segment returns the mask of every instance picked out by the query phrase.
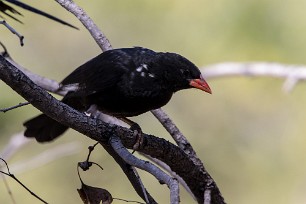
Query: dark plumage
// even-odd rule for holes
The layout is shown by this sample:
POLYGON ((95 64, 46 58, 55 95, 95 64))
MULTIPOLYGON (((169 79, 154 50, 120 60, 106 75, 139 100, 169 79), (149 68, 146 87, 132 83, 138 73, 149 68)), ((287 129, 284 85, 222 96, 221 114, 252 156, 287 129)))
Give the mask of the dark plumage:
MULTIPOLYGON (((61 89, 66 90, 70 90, 67 95, 63 98, 63 102, 78 110, 84 112, 94 103, 101 112, 120 118, 136 116, 150 110, 162 107, 167 103, 175 92, 180 90, 195 87, 211 94, 210 88, 201 75, 200 71, 195 65, 185 58, 175 53, 166 53, 156 52, 143 48, 138 47, 134 48, 125 48, 110 50, 101 54, 82 65, 75 70, 62 81, 61 85, 61 89)), ((37 141, 41 142, 50 141, 60 135, 68 128, 43 114, 24 123, 26 127, 25 136, 30 137, 35 137, 37 141)))

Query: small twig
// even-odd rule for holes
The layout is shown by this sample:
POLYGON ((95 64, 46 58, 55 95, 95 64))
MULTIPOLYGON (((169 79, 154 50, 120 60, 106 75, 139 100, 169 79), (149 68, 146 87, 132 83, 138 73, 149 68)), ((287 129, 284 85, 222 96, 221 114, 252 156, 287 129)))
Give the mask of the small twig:
POLYGON ((135 167, 133 166, 131 166, 132 170, 133 170, 135 175, 138 180, 143 193, 145 198, 146 203, 149 203, 149 201, 147 193, 144 185, 135 167))
POLYGON ((194 195, 184 180, 177 174, 173 171, 171 169, 167 164, 158 159, 154 158, 149 155, 139 152, 137 153, 139 154, 151 161, 163 169, 167 172, 173 177, 177 179, 178 181, 185 189, 193 198, 195 201, 196 199, 194 195))
POLYGON ((88 147, 89 152, 88 153, 86 161, 88 162, 90 158, 90 156, 97 144, 98 146, 99 142, 97 142, 93 145, 88 147))
POLYGON ((64 94, 65 96, 66 92, 58 91, 60 86, 58 82, 54 80, 38 75, 28 70, 15 62, 12 58, 8 57, 5 57, 5 59, 20 70, 30 78, 31 78, 32 81, 37 84, 41 87, 48 91, 58 94, 63 96, 64 94))
MULTIPOLYGON (((89 161, 91 154, 93 151, 96 145, 100 143, 99 142, 95 143, 93 146, 89 146, 88 149, 89 150, 86 160, 82 162, 78 162, 78 167, 79 167, 84 171, 90 170, 89 169, 92 165, 93 164, 97 165, 98 166, 103 170, 103 168, 98 164, 94 162, 89 161)), ((79 175, 79 172, 78 173, 79 175)))
MULTIPOLYGON (((181 132, 166 113, 160 108, 160 109, 153 110, 151 111, 153 114, 160 122, 169 133, 178 145, 188 156, 193 163, 198 166, 198 168, 205 172, 204 166, 202 162, 198 157, 195 151, 192 146, 187 139, 181 132)), ((187 185, 185 185, 185 189, 191 194, 193 198, 195 198, 193 194, 187 185)), ((185 181, 181 181, 181 182, 186 184, 185 181)), ((180 179, 178 180, 182 180, 184 179, 180 179)))
POLYGON ((121 141, 118 136, 114 136, 110 138, 110 144, 117 153, 121 156, 124 161, 131 165, 146 171, 148 172, 157 178, 161 183, 166 183, 170 190, 170 202, 171 204, 175 204, 179 203, 179 185, 176 179, 172 178, 156 166, 151 163, 147 161, 143 161, 143 160, 137 158, 133 155, 125 148, 121 142, 121 141))
POLYGON ((4 20, 2 21, 0 21, 0 24, 2 24, 9 30, 18 37, 20 41, 20 45, 23 46, 24 44, 23 39, 24 41, 24 36, 21 35, 12 27, 4 20))
POLYGON ((141 204, 146 204, 141 202, 135 201, 127 200, 119 198, 115 198, 113 197, 114 200, 119 200, 125 202, 129 202, 141 204))
POLYGON ((149 193, 145 188, 144 190, 144 186, 141 180, 138 175, 137 170, 130 165, 126 163, 123 159, 111 146, 101 143, 101 144, 106 151, 113 157, 116 162, 121 168, 129 180, 133 187, 140 197, 144 200, 148 199, 150 204, 155 204, 157 203, 149 193))
POLYGON ((1 173, 1 177, 5 185, 5 189, 6 188, 11 199, 13 204, 16 204, 16 202, 11 190, 9 185, 7 181, 5 176, 2 174, 1 173))
MULTIPOLYGON (((79 168, 80 168, 84 171, 88 170, 89 168, 89 167, 84 170, 83 165, 84 162, 79 162, 77 165, 77 170, 78 176, 80 180, 80 181, 83 185, 84 183, 80 175, 79 168)), ((92 167, 92 164, 94 164, 100 168, 102 170, 103 170, 102 166, 98 164, 95 162, 90 162, 92 167)))
POLYGON ((20 103, 17 105, 7 108, 0 109, 0 112, 3 112, 4 113, 11 110, 24 106, 30 104, 29 102, 22 102, 24 103, 20 103))
POLYGON ((3 52, 2 50, 1 55, 5 57, 9 57, 9 54, 5 45, 1 42, 0 41, 0 45, 3 49, 3 52))
POLYGON ((103 33, 96 25, 92 20, 81 7, 80 7, 71 0, 56 0, 60 5, 70 12, 76 16, 90 33, 94 39, 103 51, 109 50, 113 48, 112 47, 109 41, 103 33))
POLYGON ((167 114, 160 108, 161 109, 156 109, 151 111, 152 113, 159 121, 169 133, 180 148, 188 153, 193 152, 194 152, 195 155, 195 152, 185 136, 184 136, 178 128, 173 122, 167 114))
POLYGON ((286 93, 292 90, 298 81, 302 80, 306 81, 306 67, 301 65, 289 65, 277 63, 269 62, 250 62, 246 63, 234 62, 225 62, 227 63, 222 63, 210 65, 206 66, 201 69, 205 78, 217 78, 233 76, 259 76, 268 77, 283 78, 287 79, 283 85, 283 89, 286 93))
POLYGON ((3 173, 1 174, 6 175, 10 177, 16 181, 18 183, 32 195, 38 199, 42 202, 46 204, 48 203, 45 201, 37 195, 26 186, 18 179, 16 179, 18 178, 13 175, 15 174, 11 174, 7 163, 4 159, 0 158, 0 160, 2 160, 5 164, 7 171, 8 172, 1 171, 0 169, 0 173, 3 173))

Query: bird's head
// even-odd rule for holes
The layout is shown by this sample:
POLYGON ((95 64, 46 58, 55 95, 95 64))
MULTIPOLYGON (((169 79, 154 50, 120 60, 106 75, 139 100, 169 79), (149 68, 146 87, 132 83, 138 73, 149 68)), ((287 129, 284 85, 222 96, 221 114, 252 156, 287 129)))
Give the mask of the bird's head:
POLYGON ((180 55, 173 53, 159 53, 157 62, 158 66, 164 68, 160 71, 164 79, 171 88, 172 86, 174 92, 184 89, 192 88, 196 88, 211 94, 212 92, 208 84, 204 79, 199 69, 191 62, 185 58, 180 55))

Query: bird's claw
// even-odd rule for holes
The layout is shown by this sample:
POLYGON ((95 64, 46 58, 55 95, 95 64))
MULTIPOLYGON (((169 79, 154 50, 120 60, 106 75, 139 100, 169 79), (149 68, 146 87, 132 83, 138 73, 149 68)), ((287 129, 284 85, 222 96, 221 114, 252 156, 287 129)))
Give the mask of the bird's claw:
POLYGON ((133 134, 136 138, 136 141, 134 145, 133 146, 133 150, 132 154, 142 146, 143 142, 143 140, 142 131, 140 127, 137 123, 133 123, 130 128, 130 130, 134 131, 133 132, 133 134))
POLYGON ((91 105, 87 111, 85 113, 87 116, 93 119, 95 119, 99 118, 101 114, 98 110, 98 109, 97 105, 93 104, 94 105, 91 105))

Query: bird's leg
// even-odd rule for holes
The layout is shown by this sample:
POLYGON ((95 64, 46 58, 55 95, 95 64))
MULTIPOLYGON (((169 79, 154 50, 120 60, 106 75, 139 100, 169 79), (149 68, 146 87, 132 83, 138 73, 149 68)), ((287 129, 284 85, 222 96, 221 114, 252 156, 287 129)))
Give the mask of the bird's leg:
POLYGON ((92 118, 97 119, 95 118, 99 118, 100 114, 100 112, 98 110, 97 105, 94 104, 90 106, 85 113, 87 115, 92 118))
MULTIPOLYGON (((130 125, 130 130, 132 130, 137 139, 133 147, 133 152, 139 148, 142 144, 143 142, 142 131, 140 126, 135 122, 127 118, 123 117, 121 118, 117 118, 124 122, 130 125)), ((85 113, 87 115, 90 117, 95 119, 100 117, 101 113, 98 110, 98 109, 97 105, 94 104, 90 106, 85 113)))
POLYGON ((142 129, 141 128, 137 123, 127 118, 123 117, 124 118, 118 118, 121 120, 129 125, 130 125, 130 131, 131 129, 134 133, 134 136, 135 134, 137 140, 136 141, 133 147, 133 152, 134 154, 135 150, 139 149, 139 148, 143 143, 142 129))

